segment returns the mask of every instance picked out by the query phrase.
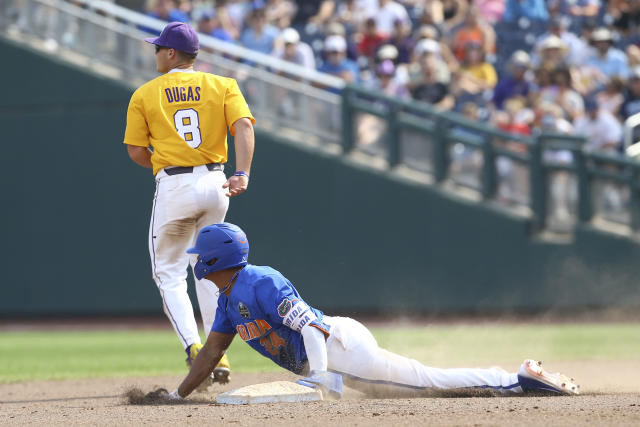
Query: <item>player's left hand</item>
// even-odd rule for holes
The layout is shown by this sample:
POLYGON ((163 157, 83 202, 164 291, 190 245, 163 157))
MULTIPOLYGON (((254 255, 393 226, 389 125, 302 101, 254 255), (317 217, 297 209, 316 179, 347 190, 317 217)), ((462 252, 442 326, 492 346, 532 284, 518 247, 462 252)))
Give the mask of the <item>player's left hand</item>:
POLYGON ((160 388, 146 394, 145 398, 153 400, 180 401, 184 399, 178 394, 178 390, 176 389, 169 393, 165 388, 160 388))
POLYGON ((338 374, 326 371, 311 371, 308 377, 297 380, 296 382, 301 385, 313 388, 319 388, 322 392, 324 397, 328 396, 335 399, 339 399, 342 394, 342 387, 343 385, 342 376, 338 374))
POLYGON ((235 175, 230 177, 222 187, 224 189, 229 189, 225 196, 230 197, 236 196, 242 193, 247 189, 249 181, 248 177, 235 175))

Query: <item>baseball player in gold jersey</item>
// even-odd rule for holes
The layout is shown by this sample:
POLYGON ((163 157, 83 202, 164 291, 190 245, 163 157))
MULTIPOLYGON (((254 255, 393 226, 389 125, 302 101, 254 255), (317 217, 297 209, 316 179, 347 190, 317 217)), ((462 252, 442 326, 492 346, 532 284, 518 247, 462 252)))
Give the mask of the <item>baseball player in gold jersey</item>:
MULTIPOLYGON (((225 217, 230 197, 239 195, 247 189, 254 146, 253 117, 235 79, 194 71, 193 65, 199 49, 198 34, 186 23, 172 22, 165 27, 159 37, 144 40, 155 45, 157 69, 162 75, 144 84, 134 92, 129 103, 124 141, 131 159, 141 166, 153 169, 156 185, 149 235, 149 246, 153 276, 163 300, 164 311, 172 324, 187 354, 187 364, 191 364, 202 347, 192 306, 187 293, 187 268, 198 260, 193 255, 191 260, 185 251, 194 244, 197 231, 209 224, 222 222, 225 217), (223 171, 227 156, 227 127, 234 137, 237 171, 228 180, 223 171)), ((217 287, 196 279, 196 293, 206 334, 211 330, 217 304, 217 287)), ((231 372, 226 354, 215 369, 211 380, 227 382, 231 372)))

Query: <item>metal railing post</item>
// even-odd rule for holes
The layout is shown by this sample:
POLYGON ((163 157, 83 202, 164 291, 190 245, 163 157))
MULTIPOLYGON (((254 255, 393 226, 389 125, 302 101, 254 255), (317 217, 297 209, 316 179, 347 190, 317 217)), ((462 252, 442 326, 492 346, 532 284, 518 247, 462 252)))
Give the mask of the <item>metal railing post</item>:
POLYGON ((576 174, 578 182, 578 215, 579 221, 585 223, 591 221, 593 214, 593 210, 591 198, 591 181, 587 166, 587 161, 585 153, 583 150, 579 149, 574 151, 574 159, 576 167, 576 174))
POLYGON ((442 115, 441 117, 436 117, 435 129, 435 133, 433 136, 433 145, 434 149, 433 164, 434 175, 435 181, 439 183, 445 180, 447 176, 448 164, 448 154, 447 150, 448 142, 449 124, 442 115))
POLYGON ((482 147, 483 157, 482 179, 481 192, 482 192, 483 200, 491 200, 495 195, 497 185, 496 168, 496 156, 493 147, 491 137, 485 134, 482 147))
POLYGON ((125 36, 121 36, 122 44, 125 51, 125 64, 123 72, 123 79, 130 80, 134 73, 136 66, 136 51, 135 47, 136 41, 131 37, 125 36))
MULTIPOLYGON (((299 108, 298 115, 299 119, 308 129, 312 129, 317 126, 317 125, 311 112, 311 108, 309 102, 309 98, 305 96, 300 96, 295 93, 287 92, 286 97, 292 97, 297 100, 292 102, 295 104, 299 103, 299 108)), ((334 120, 331 119, 331 123, 330 128, 334 128, 334 120)))
POLYGON ((542 230, 546 227, 547 211, 546 213, 547 187, 547 180, 546 172, 543 165, 542 158, 544 139, 543 135, 539 135, 534 139, 534 143, 529 148, 530 183, 531 201, 531 207, 533 214, 534 227, 536 231, 542 230))
POLYGON ((399 108, 397 105, 390 105, 387 117, 387 126, 386 139, 388 154, 388 162, 389 168, 393 168, 399 164, 401 160, 401 151, 399 134, 400 130, 397 119, 399 108))
POLYGON ((342 145, 344 153, 348 153, 353 150, 355 144, 355 140, 353 117, 353 110, 351 105, 352 89, 347 84, 342 92, 342 145))
POLYGON ((640 231, 640 166, 634 166, 631 175, 631 179, 628 183, 630 188, 630 226, 632 231, 636 232, 640 231))
POLYGON ((27 3, 22 10, 25 16, 24 20, 18 19, 19 24, 21 24, 21 28, 24 32, 34 34, 38 34, 38 31, 36 30, 35 21, 34 17, 37 6, 32 0, 27 0, 27 3))

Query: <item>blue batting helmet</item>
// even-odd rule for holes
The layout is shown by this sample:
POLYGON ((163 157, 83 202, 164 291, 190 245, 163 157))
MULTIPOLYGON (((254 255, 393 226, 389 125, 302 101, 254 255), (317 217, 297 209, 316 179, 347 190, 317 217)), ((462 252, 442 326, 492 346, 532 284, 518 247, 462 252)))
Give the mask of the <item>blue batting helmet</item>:
POLYGON ((227 222, 210 225, 200 230, 197 237, 195 246, 187 250, 187 253, 200 255, 194 267, 194 273, 197 278, 201 279, 210 273, 234 267, 244 266, 248 263, 249 245, 248 240, 244 232, 237 226, 227 222))

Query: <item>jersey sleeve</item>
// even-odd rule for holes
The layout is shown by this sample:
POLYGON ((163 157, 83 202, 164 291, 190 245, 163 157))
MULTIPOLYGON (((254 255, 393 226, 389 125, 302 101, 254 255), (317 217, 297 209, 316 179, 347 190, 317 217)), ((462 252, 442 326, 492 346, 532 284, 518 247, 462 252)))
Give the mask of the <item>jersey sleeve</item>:
POLYGON ((123 142, 128 145, 147 147, 149 146, 149 130, 144 112, 144 107, 142 103, 142 98, 140 92, 136 90, 130 100, 127 112, 127 120, 125 134, 123 142))
POLYGON ((282 324, 297 332, 301 332, 304 327, 309 325, 321 330, 326 336, 330 336, 330 327, 322 323, 322 313, 313 309, 303 301, 290 283, 284 277, 276 276, 269 276, 263 278, 257 289, 257 297, 262 309, 268 315, 269 319, 276 324, 282 324))
POLYGON ((288 281, 282 277, 276 276, 265 276, 258 281, 256 288, 256 300, 270 321, 279 324, 283 324, 283 316, 280 315, 278 310, 279 306, 283 300, 295 300, 300 299, 293 287, 289 285, 288 281))
POLYGON ((226 308, 227 298, 219 297, 218 300, 218 306, 216 311, 216 315, 211 329, 212 332, 217 332, 227 334, 235 334, 236 330, 227 315, 226 308))
POLYGON ((231 82, 226 91, 224 105, 225 116, 226 122, 232 135, 236 134, 232 125, 239 119, 244 118, 249 118, 254 125, 256 122, 250 111, 249 107, 245 99, 240 90, 236 80, 234 79, 229 79, 231 82))

